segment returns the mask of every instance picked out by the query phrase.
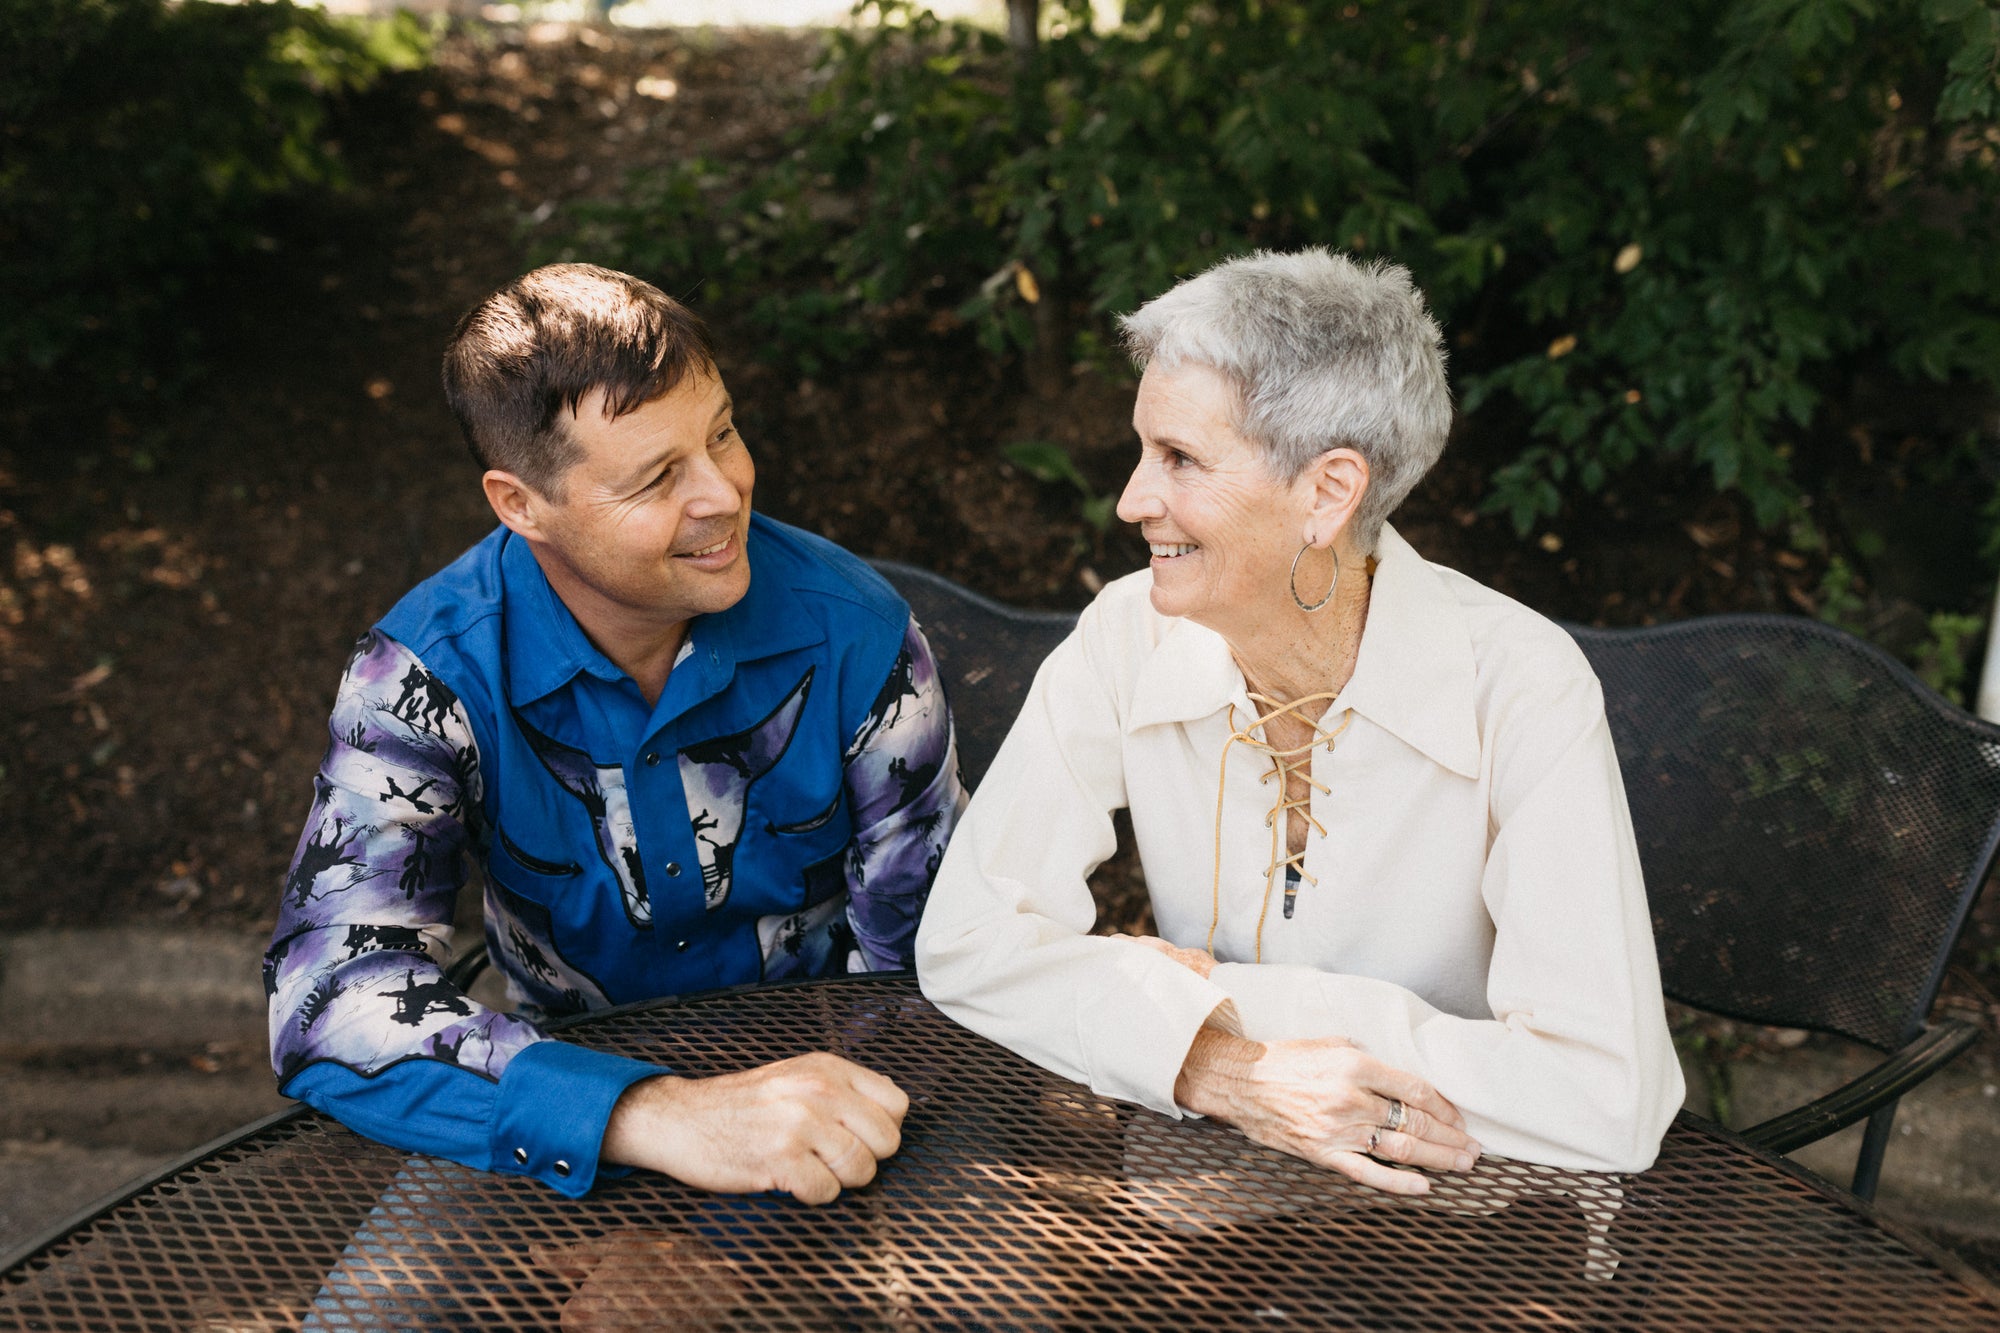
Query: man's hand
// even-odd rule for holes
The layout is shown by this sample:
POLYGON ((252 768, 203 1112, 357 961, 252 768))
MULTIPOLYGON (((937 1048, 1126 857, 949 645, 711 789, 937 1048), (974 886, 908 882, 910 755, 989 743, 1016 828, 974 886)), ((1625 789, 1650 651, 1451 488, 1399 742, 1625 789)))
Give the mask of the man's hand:
POLYGON ((1207 979, 1216 964, 1216 959, 1205 950, 1182 948, 1162 938, 1149 936, 1134 937, 1120 934, 1111 937, 1126 940, 1145 946, 1163 954, 1207 979))
POLYGON ((845 1188, 859 1188, 874 1179, 878 1161, 892 1155, 900 1145, 900 1127, 909 1098, 887 1078, 832 1054, 814 1053, 741 1073, 702 1079, 663 1076, 644 1080, 627 1089, 614 1107, 603 1141, 602 1160, 658 1171, 701 1189, 730 1194, 780 1189, 811 1205, 830 1202, 845 1188))
POLYGON ((1176 1098, 1185 1108, 1233 1124, 1252 1140, 1336 1170, 1362 1184, 1398 1194, 1422 1194, 1431 1188, 1427 1178, 1382 1164, 1386 1161, 1439 1170, 1470 1170, 1481 1150, 1465 1131, 1463 1115, 1425 1080, 1387 1065, 1341 1038, 1259 1043, 1205 1027, 1197 1035, 1176 1084, 1176 1098), (1403 1102, 1404 1116, 1399 1132, 1386 1130, 1392 1100, 1403 1102))

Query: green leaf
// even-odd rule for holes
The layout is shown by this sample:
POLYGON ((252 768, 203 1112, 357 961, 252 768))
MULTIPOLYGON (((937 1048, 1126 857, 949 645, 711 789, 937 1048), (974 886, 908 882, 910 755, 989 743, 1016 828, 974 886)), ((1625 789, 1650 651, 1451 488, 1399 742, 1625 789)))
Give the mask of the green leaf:
POLYGON ((1013 465, 1037 480, 1046 483, 1067 483, 1088 494, 1090 489, 1069 454, 1060 446, 1051 442, 1038 440, 1024 440, 1005 445, 1000 452, 1013 465))

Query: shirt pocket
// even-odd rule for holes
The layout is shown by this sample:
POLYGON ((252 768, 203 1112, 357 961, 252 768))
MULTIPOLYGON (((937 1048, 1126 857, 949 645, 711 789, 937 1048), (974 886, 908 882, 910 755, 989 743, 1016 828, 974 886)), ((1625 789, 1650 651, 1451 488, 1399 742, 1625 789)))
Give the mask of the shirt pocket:
POLYGON ((544 905, 551 905, 561 898, 583 874, 583 867, 576 862, 533 853, 519 846, 504 827, 495 826, 495 835, 489 853, 487 872, 513 893, 544 905))
POLYGON ((844 784, 827 805, 788 820, 776 812, 763 815, 756 824, 771 854, 772 882, 789 887, 790 900, 780 905, 787 911, 811 907, 846 890, 845 857, 854 832, 844 784))

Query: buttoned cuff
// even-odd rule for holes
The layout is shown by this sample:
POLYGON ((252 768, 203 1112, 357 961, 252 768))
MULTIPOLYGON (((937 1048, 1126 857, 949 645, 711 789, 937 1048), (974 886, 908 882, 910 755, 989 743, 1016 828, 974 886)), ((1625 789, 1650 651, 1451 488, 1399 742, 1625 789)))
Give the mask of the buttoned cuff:
POLYGON ((637 1081, 670 1073, 666 1068, 553 1040, 534 1043, 513 1056, 500 1081, 491 1148, 496 1171, 533 1176, 566 1196, 580 1197, 590 1190, 599 1174, 599 1156, 611 1112, 622 1093, 637 1081))

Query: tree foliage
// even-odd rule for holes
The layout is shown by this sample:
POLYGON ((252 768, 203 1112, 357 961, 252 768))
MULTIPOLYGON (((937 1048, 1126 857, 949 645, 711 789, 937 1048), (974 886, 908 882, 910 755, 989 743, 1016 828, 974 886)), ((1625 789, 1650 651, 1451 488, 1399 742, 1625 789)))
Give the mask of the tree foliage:
POLYGON ((2000 387, 2000 4, 1990 0, 1704 0, 1637 6, 1594 0, 1354 0, 1130 0, 1118 29, 1094 33, 1086 0, 1068 4, 1025 65, 994 34, 940 21, 911 0, 863 0, 864 22, 831 38, 811 126, 792 161, 745 181, 704 164, 640 185, 631 199, 582 218, 583 249, 758 297, 757 315, 780 345, 812 364, 864 347, 884 315, 948 303, 998 352, 1034 341, 1041 298, 1077 314, 1077 351, 1103 347, 1111 318, 1211 262, 1252 248, 1322 244, 1411 266, 1445 321, 1470 428, 1507 434, 1519 447, 1494 478, 1490 503, 1524 531, 1645 456, 1696 464, 1771 522, 1793 511, 1794 458, 1819 407, 1864 368, 1914 382, 1966 379, 2000 387))
POLYGON ((156 366, 175 337, 175 305, 189 274, 207 263, 255 244, 257 207, 272 195, 340 179, 339 162, 324 132, 329 99, 367 86, 385 70, 417 64, 428 49, 425 31, 407 16, 370 24, 350 24, 286 2, 217 5, 199 0, 0 0, 0 292, 0 371, 52 368, 84 352, 156 366))

